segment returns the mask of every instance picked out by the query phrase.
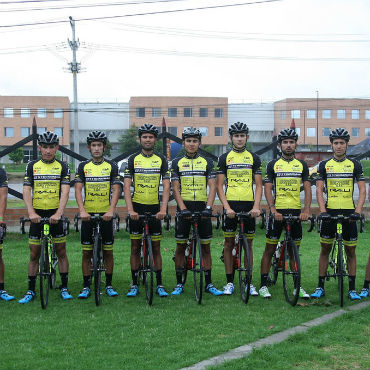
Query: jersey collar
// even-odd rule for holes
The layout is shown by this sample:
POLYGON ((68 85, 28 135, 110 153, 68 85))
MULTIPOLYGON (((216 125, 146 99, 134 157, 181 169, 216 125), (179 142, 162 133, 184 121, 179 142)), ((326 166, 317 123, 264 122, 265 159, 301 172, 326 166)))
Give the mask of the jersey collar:
POLYGON ((334 161, 338 162, 342 162, 346 160, 347 159, 346 155, 343 159, 336 159, 334 156, 332 157, 334 161))
POLYGON ((245 151, 247 151, 246 146, 242 147, 244 148, 238 149, 236 147, 232 146, 232 149, 234 152, 241 153, 245 151))
POLYGON ((154 151, 150 154, 145 154, 141 149, 141 155, 147 158, 149 158, 154 155, 154 151))
POLYGON ((186 153, 185 152, 185 157, 189 159, 194 159, 198 157, 199 157, 199 153, 197 151, 194 156, 190 156, 186 153))
POLYGON ((56 160, 55 156, 54 159, 51 161, 46 161, 41 158, 41 161, 46 164, 50 164, 55 162, 56 160))
POLYGON ((102 160, 98 162, 96 162, 92 160, 91 161, 94 165, 98 165, 102 164, 105 160, 103 157, 102 160))
POLYGON ((286 158, 282 155, 281 154, 281 159, 287 162, 293 161, 295 159, 295 155, 294 157, 293 155, 291 159, 286 158))

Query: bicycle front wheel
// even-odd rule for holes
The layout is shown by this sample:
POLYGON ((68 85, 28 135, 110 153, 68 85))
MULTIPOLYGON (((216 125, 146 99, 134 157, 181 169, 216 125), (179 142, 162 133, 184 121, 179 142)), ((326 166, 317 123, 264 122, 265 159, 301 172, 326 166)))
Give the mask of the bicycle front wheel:
POLYGON ((58 264, 58 260, 54 246, 53 245, 50 249, 50 260, 49 258, 50 264, 50 269, 51 273, 50 286, 53 290, 54 289, 56 288, 56 268, 58 264))
POLYGON ((247 238, 243 234, 242 238, 239 238, 238 266, 239 278, 239 283, 241 298, 244 303, 247 304, 249 300, 250 295, 251 277, 252 273, 250 252, 247 238))
POLYGON ((338 288, 339 292, 340 306, 343 307, 344 303, 344 277, 346 273, 345 271, 344 262, 343 249, 343 245, 341 241, 336 241, 334 247, 332 248, 337 248, 337 268, 338 288))
MULTIPOLYGON (((278 249, 276 249, 275 253, 273 255, 271 263, 270 271, 268 277, 268 286, 270 286, 275 285, 277 281, 279 268, 278 267, 279 259, 276 254, 278 249)), ((277 246, 277 248, 281 248, 282 247, 277 246)))
POLYGON ((95 300, 96 306, 99 306, 101 302, 101 278, 102 268, 101 264, 102 258, 102 241, 101 236, 97 235, 94 237, 93 252, 93 268, 94 286, 94 290, 95 300))
POLYGON ((295 307, 299 297, 301 276, 300 259, 298 249, 296 243, 293 241, 286 241, 285 246, 283 264, 283 284, 285 297, 288 303, 295 307))
POLYGON ((154 262, 153 257, 152 244, 150 236, 147 236, 145 241, 143 255, 143 271, 142 269, 143 276, 143 280, 145 288, 146 298, 149 305, 152 305, 153 301, 153 290, 154 282, 153 284, 154 272, 154 262))
POLYGON ((203 277, 204 269, 202 255, 202 250, 199 236, 198 235, 194 241, 193 239, 192 262, 193 279, 194 285, 194 291, 196 300, 198 304, 201 304, 203 293, 203 277))
POLYGON ((46 309, 48 303, 49 291, 51 283, 50 265, 49 261, 48 248, 48 242, 49 242, 47 238, 43 238, 41 243, 41 247, 39 265, 40 287, 40 295, 41 305, 43 309, 46 309))

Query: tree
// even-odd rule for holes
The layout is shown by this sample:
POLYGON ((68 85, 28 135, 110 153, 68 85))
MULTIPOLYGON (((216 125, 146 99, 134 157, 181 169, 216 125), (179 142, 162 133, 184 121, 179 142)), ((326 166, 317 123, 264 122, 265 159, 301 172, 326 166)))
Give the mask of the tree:
POLYGON ((9 153, 9 159, 15 163, 15 164, 19 164, 22 163, 24 156, 24 152, 23 147, 20 147, 9 153))
POLYGON ((119 147, 121 152, 124 153, 128 151, 138 147, 138 143, 137 128, 134 126, 132 126, 124 132, 120 137, 119 139, 120 147, 119 147))
POLYGON ((111 153, 112 145, 109 140, 110 139, 107 139, 106 148, 106 150, 104 152, 104 156, 109 157, 111 156, 111 153))

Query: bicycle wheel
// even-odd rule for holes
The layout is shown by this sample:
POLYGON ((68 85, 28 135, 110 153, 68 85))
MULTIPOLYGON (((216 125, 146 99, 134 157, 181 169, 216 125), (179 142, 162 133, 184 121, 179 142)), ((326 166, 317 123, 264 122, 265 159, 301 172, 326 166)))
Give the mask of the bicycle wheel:
POLYGON ((39 265, 40 287, 40 295, 41 305, 43 309, 46 309, 48 302, 49 293, 49 289, 51 284, 51 279, 49 259, 48 252, 48 240, 46 237, 42 239, 41 246, 39 265))
POLYGON ((146 298, 149 305, 152 305, 153 299, 153 292, 154 264, 152 248, 152 244, 150 236, 147 236, 145 246, 144 244, 143 259, 143 271, 142 269, 143 277, 143 281, 145 288, 146 298))
POLYGON ((187 246, 185 252, 184 265, 182 273, 182 284, 185 285, 187 279, 187 275, 188 269, 191 269, 191 262, 192 256, 193 244, 192 239, 189 239, 187 243, 187 246))
POLYGON ((50 260, 49 258, 50 264, 50 269, 51 273, 50 286, 53 290, 54 289, 56 288, 56 268, 58 264, 58 260, 54 246, 53 244, 50 249, 51 253, 50 254, 50 260))
POLYGON ((279 246, 280 242, 277 246, 272 258, 271 265, 268 277, 268 283, 267 281, 268 286, 270 286, 275 285, 277 281, 279 268, 278 267, 279 257, 278 253, 281 253, 281 246, 280 244, 279 246))
POLYGON ((196 236, 195 242, 193 239, 192 264, 193 277, 194 287, 194 291, 196 300, 198 304, 201 304, 203 293, 203 274, 204 270, 202 256, 202 250, 199 236, 196 236))
POLYGON ((251 262, 249 247, 247 238, 243 235, 239 240, 238 262, 239 282, 240 292, 242 301, 246 304, 248 303, 250 295, 251 275, 252 275, 251 262))
POLYGON ((343 307, 344 301, 344 277, 346 273, 345 270, 344 264, 343 249, 343 245, 341 241, 336 241, 334 247, 335 248, 337 248, 337 270, 338 286, 340 302, 340 306, 343 307))
POLYGON ((286 241, 285 246, 283 264, 283 284, 285 297, 288 303, 289 303, 293 306, 295 306, 298 300, 299 296, 301 276, 300 261, 298 249, 296 243, 293 241, 286 241))
POLYGON ((99 306, 101 302, 101 278, 102 268, 101 264, 102 258, 102 240, 100 236, 101 235, 95 235, 94 239, 93 250, 93 268, 94 286, 94 290, 95 300, 96 306, 99 306))

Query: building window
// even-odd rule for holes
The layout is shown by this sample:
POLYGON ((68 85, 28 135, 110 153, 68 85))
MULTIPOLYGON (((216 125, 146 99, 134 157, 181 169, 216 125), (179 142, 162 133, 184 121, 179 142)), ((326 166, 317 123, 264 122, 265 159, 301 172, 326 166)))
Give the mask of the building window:
POLYGON ((352 128, 352 137, 359 137, 360 135, 360 128, 352 128))
POLYGON ((345 119, 346 113, 347 112, 343 109, 339 110, 337 110, 337 119, 345 119))
POLYGON ((215 136, 223 136, 223 127, 215 127, 215 136))
POLYGON ((5 127, 4 130, 4 136, 7 137, 14 137, 14 128, 12 127, 5 127))
POLYGON ((352 119, 356 119, 356 120, 360 118, 360 111, 356 109, 354 110, 352 110, 352 119))
POLYGON ((172 108, 168 108, 168 117, 177 117, 177 108, 171 107, 172 108))
POLYGON ((63 128, 61 127, 55 127, 54 129, 54 133, 58 135, 58 137, 63 137, 63 128))
POLYGON ((325 137, 329 137, 330 133, 331 133, 331 129, 329 128, 322 128, 322 136, 325 137))
POLYGON ((215 108, 214 112, 215 118, 222 118, 223 116, 223 108, 215 108))
POLYGON ((208 136, 208 127, 199 127, 199 129, 203 137, 204 135, 204 137, 208 136))
POLYGON ((20 113, 21 117, 24 118, 29 118, 30 116, 30 109, 28 108, 21 108, 20 113))
POLYGON ((370 120, 370 110, 365 110, 365 119, 370 120))
POLYGON ((40 118, 46 118, 46 108, 37 108, 37 116, 40 118))
POLYGON ((184 117, 191 118, 189 117, 193 117, 193 112, 192 108, 184 108, 184 117))
POLYGON ((285 120, 286 118, 286 112, 287 111, 283 110, 280 112, 281 118, 281 120, 285 120))
POLYGON ((175 136, 177 136, 177 127, 169 127, 167 128, 168 132, 169 133, 175 136))
POLYGON ((300 110, 292 110, 291 113, 291 118, 294 119, 300 119, 300 110))
POLYGON ((199 114, 201 118, 202 116, 203 118, 208 117, 208 108, 200 108, 199 114))
POLYGON ((54 111, 54 118, 63 118, 63 109, 61 108, 55 108, 54 111))
POLYGON ((157 107, 156 108, 152 108, 152 117, 161 117, 161 108, 157 107))
POLYGON ((30 134, 30 128, 28 127, 21 127, 21 137, 28 137, 30 134))
POLYGON ((306 114, 306 118, 309 119, 315 119, 316 117, 316 110, 312 110, 310 109, 308 110, 307 110, 306 114))
POLYGON ((316 135, 316 129, 314 128, 307 128, 307 137, 315 137, 316 135))
POLYGON ((370 137, 370 128, 365 128, 365 136, 370 137))
POLYGON ((300 136, 300 132, 301 132, 299 127, 296 127, 295 130, 298 136, 300 136))
POLYGON ((37 134, 41 134, 47 131, 47 128, 45 127, 37 127, 37 134))
POLYGON ((322 113, 322 118, 325 119, 331 119, 331 110, 329 109, 325 109, 327 110, 323 110, 322 113))
POLYGON ((4 118, 13 118, 14 116, 14 109, 12 108, 4 108, 4 118))
POLYGON ((24 154, 23 163, 28 163, 31 159, 32 161, 33 154, 33 150, 29 149, 24 149, 24 154))
POLYGON ((142 118, 145 117, 145 108, 143 107, 139 108, 136 108, 136 117, 142 118))

